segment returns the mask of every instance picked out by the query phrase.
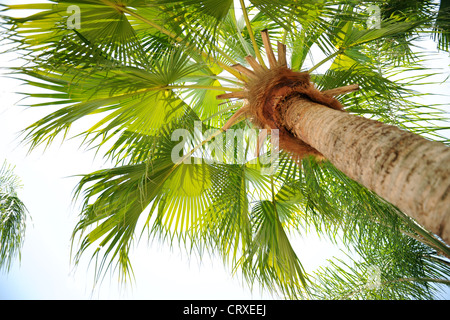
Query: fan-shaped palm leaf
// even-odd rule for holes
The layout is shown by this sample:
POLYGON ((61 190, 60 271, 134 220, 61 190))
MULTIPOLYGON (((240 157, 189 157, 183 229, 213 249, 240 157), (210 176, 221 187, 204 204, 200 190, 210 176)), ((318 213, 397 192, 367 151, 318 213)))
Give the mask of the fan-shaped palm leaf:
POLYGON ((21 19, 3 17, 10 28, 5 30, 6 38, 22 49, 30 64, 15 70, 15 75, 44 92, 26 96, 48 100, 33 107, 56 106, 56 110, 27 128, 25 139, 32 147, 50 142, 60 134, 67 135, 73 123, 92 118, 88 128, 79 133, 86 144, 103 151, 114 167, 83 175, 75 194, 83 197, 83 209, 73 235, 74 243, 80 239, 75 258, 76 262, 90 249, 97 262, 97 280, 109 268, 116 267, 125 279, 132 273, 128 254, 142 220, 149 236, 185 245, 190 250, 218 252, 235 271, 241 269, 249 283, 258 282, 289 297, 322 297, 337 287, 340 297, 403 297, 428 298, 434 293, 424 282, 445 282, 449 272, 441 256, 450 257, 448 248, 442 241, 424 230, 390 204, 347 177, 327 162, 320 163, 308 158, 298 163, 282 151, 272 176, 262 174, 261 158, 255 159, 256 144, 247 135, 243 140, 242 162, 232 161, 239 148, 230 140, 220 139, 225 129, 254 129, 248 121, 228 121, 237 109, 245 111, 246 105, 232 98, 246 95, 240 91, 253 72, 244 66, 259 61, 261 69, 273 63, 274 57, 259 51, 260 46, 270 47, 270 39, 262 37, 261 30, 268 29, 274 39, 283 41, 288 46, 278 45, 280 58, 288 51, 287 62, 293 70, 308 69, 321 91, 358 83, 361 91, 339 98, 351 113, 364 115, 448 142, 439 132, 445 127, 423 125, 423 120, 435 121, 444 114, 430 107, 408 101, 413 92, 405 88, 414 78, 394 79, 400 70, 421 71, 420 58, 414 53, 411 35, 429 25, 434 13, 427 6, 407 18, 382 6, 384 18, 379 29, 366 29, 367 4, 353 1, 279 1, 251 0, 249 5, 240 0, 235 9, 232 1, 206 0, 141 1, 84 0, 80 1, 54 1, 50 4, 12 5, 5 9, 39 9, 40 13, 21 19), (331 269, 318 274, 312 291, 308 288, 313 282, 301 264, 301 252, 295 252, 289 238, 289 231, 310 231, 311 227, 345 246, 367 261, 384 266, 382 258, 395 259, 399 267, 390 273, 384 267, 386 292, 373 294, 358 293, 366 262, 346 269, 335 263, 331 269), (68 28, 69 5, 78 5, 81 13, 81 28, 68 28), (220 103, 215 96, 231 93, 225 103, 220 103), (182 142, 171 134, 177 129, 184 133, 182 142), (377 243, 390 244, 393 249, 378 248, 377 243), (399 58, 398 51, 408 49, 408 54, 399 58), (352 285, 341 291, 344 282, 352 285), (409 270, 397 273, 403 267, 409 270))

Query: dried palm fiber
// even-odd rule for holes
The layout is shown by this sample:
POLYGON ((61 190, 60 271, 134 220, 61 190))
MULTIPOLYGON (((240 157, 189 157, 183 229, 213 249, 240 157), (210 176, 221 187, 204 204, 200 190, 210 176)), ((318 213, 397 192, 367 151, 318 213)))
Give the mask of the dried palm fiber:
POLYGON ((343 107, 339 101, 332 97, 327 96, 320 92, 310 81, 310 75, 306 72, 295 72, 285 67, 279 66, 272 69, 268 69, 259 76, 246 84, 247 92, 247 99, 252 122, 257 126, 261 128, 279 129, 279 142, 280 148, 290 153, 297 158, 301 158, 307 155, 312 155, 321 156, 319 152, 301 140, 295 137, 286 129, 285 124, 284 116, 287 104, 285 103, 295 96, 315 102, 337 110, 343 110, 343 107))
MULTIPOLYGON (((279 129, 279 147, 293 156, 297 161, 311 154, 319 158, 324 158, 318 151, 300 139, 294 136, 286 127, 284 117, 290 101, 294 98, 316 103, 334 109, 343 111, 343 105, 333 96, 357 90, 359 86, 353 85, 321 92, 314 85, 310 80, 309 72, 294 72, 286 66, 285 46, 278 42, 278 62, 271 48, 267 30, 261 33, 271 69, 261 65, 251 56, 247 56, 246 59, 253 71, 239 64, 232 66, 247 78, 242 91, 225 94, 217 97, 219 99, 237 98, 244 99, 244 106, 232 116, 223 129, 227 129, 242 117, 250 118, 253 124, 262 129, 279 129)), ((261 142, 258 138, 258 149, 261 142)))

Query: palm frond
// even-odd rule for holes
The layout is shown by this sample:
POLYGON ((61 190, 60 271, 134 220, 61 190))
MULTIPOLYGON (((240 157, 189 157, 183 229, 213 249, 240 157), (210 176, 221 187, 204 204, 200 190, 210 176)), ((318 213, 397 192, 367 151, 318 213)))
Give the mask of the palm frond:
POLYGON ((307 283, 305 272, 289 240, 282 224, 280 220, 279 213, 288 211, 279 204, 266 200, 257 202, 252 209, 252 215, 253 225, 255 229, 254 234, 254 238, 251 245, 243 255, 238 265, 243 269, 244 274, 250 283, 257 282, 272 289, 271 291, 280 291, 286 296, 290 298, 298 298, 304 296, 307 283))
MULTIPOLYGON (((96 264, 96 282, 108 271, 116 270, 124 281, 133 276, 129 254, 138 234, 184 246, 191 253, 217 253, 236 272, 240 270, 251 287, 258 283, 272 292, 291 298, 416 298, 434 298, 436 292, 431 283, 448 284, 448 247, 439 239, 422 229, 393 206, 344 175, 329 163, 306 159, 299 163, 292 160, 287 153, 280 152, 276 169, 269 176, 262 173, 262 157, 255 157, 256 142, 243 134, 241 161, 234 161, 240 151, 235 138, 221 141, 224 124, 243 103, 230 99, 222 105, 215 96, 241 90, 246 76, 230 66, 237 62, 245 66, 248 54, 264 61, 264 52, 259 58, 256 49, 265 45, 260 31, 270 30, 272 39, 287 43, 290 67, 296 70, 309 69, 318 88, 324 90, 357 83, 362 90, 337 99, 347 106, 346 111, 373 118, 438 140, 447 141, 439 132, 449 126, 436 124, 445 114, 435 105, 425 106, 409 99, 418 95, 407 86, 427 80, 431 73, 419 64, 428 57, 417 54, 414 45, 415 37, 431 28, 436 10, 430 1, 285 1, 251 0, 249 7, 243 0, 239 9, 233 7, 233 1, 204 0, 179 0, 161 1, 63 0, 45 4, 4 6, 6 12, 16 9, 36 9, 40 12, 25 18, 1 17, 6 22, 3 34, 28 64, 12 72, 27 84, 43 91, 23 94, 31 99, 42 99, 31 107, 56 109, 26 129, 24 139, 33 148, 41 144, 49 144, 60 135, 66 137, 74 124, 82 122, 88 127, 80 130, 84 146, 95 148, 113 163, 113 167, 83 175, 74 194, 83 201, 80 219, 73 232, 73 246, 78 246, 74 258, 77 263, 89 251, 96 264), (349 261, 336 262, 308 276, 301 263, 302 255, 291 244, 290 231, 306 237, 311 229, 352 253, 349 261), (368 29, 366 7, 371 4, 381 5, 382 18, 380 28, 368 29), (81 28, 69 28, 69 5, 77 5, 82 13, 81 28), (381 285, 375 288, 367 286, 367 269, 376 266, 381 285), (316 53, 325 57, 317 63, 316 53), (179 129, 186 135, 174 135, 179 129)), ((237 130, 255 129, 246 120, 226 129, 237 130)), ((15 197, 4 199, 16 212, 23 208, 15 197)), ((445 14, 441 13, 438 23, 442 32, 445 14)))
POLYGON ((8 271, 10 268, 12 263, 18 255, 20 259, 20 251, 23 246, 26 226, 27 214, 27 210, 24 204, 18 197, 17 192, 21 185, 19 179, 13 172, 13 168, 7 165, 6 160, 0 168, 0 270, 8 271))

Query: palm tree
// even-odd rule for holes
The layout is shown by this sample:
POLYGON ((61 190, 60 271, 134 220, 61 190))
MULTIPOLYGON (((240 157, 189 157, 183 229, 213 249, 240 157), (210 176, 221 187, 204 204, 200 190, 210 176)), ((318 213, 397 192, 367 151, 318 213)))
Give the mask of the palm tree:
POLYGON ((18 255, 20 256, 20 251, 24 241, 26 222, 26 215, 27 211, 25 206, 21 200, 17 197, 17 190, 19 189, 20 185, 18 178, 13 174, 13 168, 8 165, 5 161, 0 168, 0 270, 8 271, 11 265, 11 264, 18 255))
MULTIPOLYGON (((448 155, 448 139, 439 132, 447 127, 436 125, 446 114, 434 105, 425 105, 412 100, 419 94, 408 87, 431 75, 419 64, 426 58, 413 50, 415 37, 427 33, 445 35, 445 15, 430 0, 417 11, 393 10, 377 1, 266 1, 120 0, 57 1, 49 3, 5 6, 5 10, 35 9, 39 12, 21 19, 5 16, 5 37, 28 63, 12 72, 26 83, 42 89, 42 93, 26 93, 28 97, 48 99, 32 106, 58 108, 26 129, 24 140, 33 148, 43 143, 50 144, 61 132, 65 138, 72 124, 82 119, 88 128, 79 134, 87 146, 97 148, 114 167, 83 175, 74 197, 83 197, 83 209, 72 237, 76 246, 75 263, 90 249, 96 260, 98 278, 116 267, 124 281, 132 274, 129 253, 141 223, 149 237, 183 245, 192 253, 216 252, 235 270, 241 270, 249 284, 257 283, 290 298, 436 298, 436 284, 448 284, 450 274, 447 207, 435 214, 431 223, 411 208, 424 199, 401 189, 397 195, 371 176, 389 183, 406 172, 394 166, 410 151, 396 146, 403 138, 437 149, 429 157, 411 164, 421 170, 409 179, 421 183, 436 174, 441 181, 421 196, 438 208, 448 187, 448 163, 439 163, 431 156, 441 151, 448 155), (307 274, 289 240, 290 232, 308 233, 313 230, 352 251, 350 262, 337 261, 313 274, 307 274), (382 18, 379 29, 367 28, 368 5, 379 4, 382 18), (367 270, 378 276, 375 286, 368 285, 367 270), (259 138, 244 133, 254 128, 262 129, 259 138), (370 139, 388 132, 394 138, 370 139), (349 126, 367 129, 363 136, 349 126), (241 135, 222 138, 233 129, 241 135), (281 150, 266 140, 276 141, 277 133, 281 150)), ((434 37, 441 48, 449 50, 445 37, 434 37)))

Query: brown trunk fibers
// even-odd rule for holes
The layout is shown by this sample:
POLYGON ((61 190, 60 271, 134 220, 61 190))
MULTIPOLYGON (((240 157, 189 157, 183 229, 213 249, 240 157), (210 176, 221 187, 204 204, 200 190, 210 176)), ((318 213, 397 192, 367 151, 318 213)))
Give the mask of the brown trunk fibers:
POLYGON ((441 143, 430 141, 404 130, 375 121, 346 113, 341 104, 334 96, 358 90, 358 85, 352 85, 320 92, 311 82, 308 72, 295 72, 286 67, 285 47, 278 42, 278 62, 271 48, 267 31, 262 31, 262 38, 270 65, 270 70, 261 65, 251 56, 245 57, 253 71, 239 64, 232 67, 248 78, 242 91, 224 94, 216 97, 220 99, 238 98, 244 100, 244 106, 223 126, 224 131, 244 117, 250 118, 255 125, 264 129, 278 129, 280 148, 292 154, 293 158, 297 160, 309 155, 327 159, 348 176, 376 193, 416 220, 426 228, 444 239, 445 243, 450 244, 450 148, 441 143))
POLYGON ((396 206, 429 230, 444 239, 446 243, 450 244, 450 148, 441 143, 430 141, 404 130, 372 120, 342 112, 339 112, 296 96, 286 103, 285 122, 287 129, 300 139, 317 149, 335 166, 351 178, 365 186, 396 206))

